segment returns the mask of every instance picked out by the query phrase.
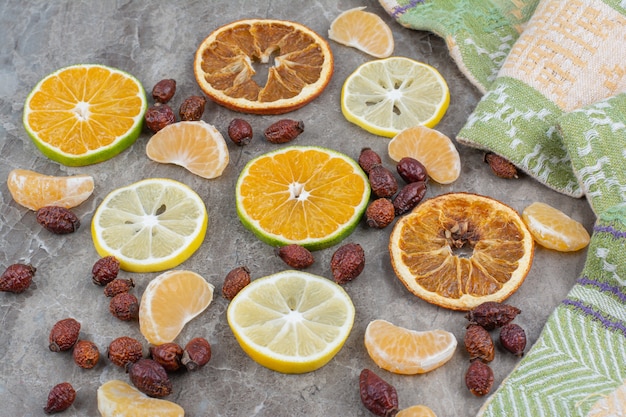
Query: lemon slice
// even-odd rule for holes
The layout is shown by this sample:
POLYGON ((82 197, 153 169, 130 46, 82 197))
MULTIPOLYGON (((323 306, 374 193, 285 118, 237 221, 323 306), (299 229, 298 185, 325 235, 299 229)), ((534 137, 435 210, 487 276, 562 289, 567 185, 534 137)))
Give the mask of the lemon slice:
POLYGON ((93 241, 97 252, 102 256, 114 256, 119 260, 121 269, 133 272, 154 272, 173 268, 186 260, 199 248, 205 236, 208 223, 208 215, 202 199, 190 188, 184 184, 173 180, 160 178, 150 178, 115 190, 106 196, 94 214, 91 228, 93 241))
POLYGON ((232 331, 243 350, 256 362, 270 369, 285 373, 301 373, 313 371, 323 366, 331 360, 342 347, 352 328, 355 315, 355 309, 349 296, 342 287, 328 279, 300 271, 288 270, 255 280, 238 293, 231 302, 227 311, 227 319, 232 331))
POLYGON ((151 398, 125 382, 118 380, 110 380, 99 387, 97 391, 97 400, 98 410, 103 417, 184 417, 184 409, 177 404, 163 399, 151 398))
POLYGON ((344 154, 320 147, 290 146, 262 155, 250 161, 242 171, 236 186, 237 213, 242 223, 266 243, 276 246, 298 244, 314 250, 331 246, 349 235, 357 225, 369 201, 370 189, 368 178, 356 162, 344 154))
POLYGON ((205 310, 213 299, 214 286, 206 281, 203 277, 194 272, 182 270, 172 270, 164 273, 150 281, 142 296, 139 313, 140 330, 148 342, 154 345, 172 342, 182 330, 186 324, 205 310))
POLYGON ((394 49, 394 41, 392 32, 388 25, 376 14, 364 11, 365 7, 357 7, 343 12, 335 18, 331 24, 328 33, 328 38, 341 44, 355 48, 377 58, 385 58, 391 55, 394 49))
POLYGON ((39 150, 50 159, 69 166, 82 166, 104 161, 120 153, 134 143, 141 132, 144 114, 147 108, 146 94, 140 82, 133 76, 118 69, 100 65, 81 65, 62 68, 48 75, 35 86, 26 99, 23 115, 23 123, 27 132, 39 150))
POLYGON ((392 137, 404 129, 418 125, 433 127, 441 120, 447 110, 450 98, 448 86, 437 70, 426 64, 403 57, 392 57, 364 63, 346 79, 342 88, 341 107, 344 117, 349 121, 376 135, 392 137))
POLYGON ((146 153, 149 158, 157 162, 175 164, 183 167, 194 174, 204 178, 210 179, 218 177, 222 174, 229 161, 229 154, 226 143, 222 135, 214 126, 202 121, 180 121, 166 126, 151 137, 146 146, 146 153))

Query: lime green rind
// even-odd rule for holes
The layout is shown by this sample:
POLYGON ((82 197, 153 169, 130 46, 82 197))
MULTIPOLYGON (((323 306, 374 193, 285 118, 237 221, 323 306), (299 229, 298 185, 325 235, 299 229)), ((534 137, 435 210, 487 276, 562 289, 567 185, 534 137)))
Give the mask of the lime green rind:
POLYGON ((36 147, 41 153, 53 161, 58 162, 66 166, 76 167, 96 164, 110 159, 119 154, 134 144, 140 135, 142 131, 144 123, 144 116, 148 106, 147 96, 144 88, 141 82, 135 77, 129 73, 115 68, 97 64, 88 64, 82 65, 78 64, 61 68, 48 75, 39 81, 26 98, 25 103, 29 102, 34 94, 38 91, 41 84, 51 77, 67 69, 75 66, 88 67, 101 67, 123 74, 134 81, 138 86, 140 90, 140 96, 142 103, 142 107, 139 113, 134 119, 135 121, 133 127, 123 136, 108 146, 100 148, 92 152, 78 156, 70 155, 59 150, 51 146, 40 140, 34 132, 28 127, 27 118, 28 114, 27 107, 25 104, 22 120, 25 130, 36 147))
POLYGON ((371 191, 367 177, 360 167, 353 159, 346 155, 337 151, 322 147, 316 146, 291 146, 267 153, 261 155, 249 161, 241 172, 236 185, 236 209, 238 217, 243 226, 252 232, 258 239, 271 246, 279 247, 291 244, 298 244, 312 251, 319 250, 334 246, 350 235, 358 225, 367 207, 370 197, 371 191), (263 230, 250 218, 242 207, 238 196, 242 181, 252 164, 258 159, 269 155, 286 152, 293 149, 317 149, 325 151, 331 154, 340 156, 345 159, 357 169, 357 172, 362 173, 366 186, 362 201, 355 209, 355 215, 352 220, 352 222, 345 225, 332 234, 323 238, 302 240, 294 240, 288 239, 282 236, 269 233, 263 230))

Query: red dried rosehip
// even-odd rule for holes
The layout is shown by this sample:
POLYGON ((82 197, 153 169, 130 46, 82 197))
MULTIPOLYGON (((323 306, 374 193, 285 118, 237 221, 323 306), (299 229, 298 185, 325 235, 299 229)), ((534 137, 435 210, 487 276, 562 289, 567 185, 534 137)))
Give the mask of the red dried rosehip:
POLYGON ((174 113, 172 109, 166 104, 162 104, 158 103, 157 105, 149 107, 145 113, 144 118, 147 126, 151 131, 155 133, 159 131, 165 127, 176 122, 176 118, 174 113))
POLYGON ((166 371, 162 365, 151 359, 144 358, 127 365, 127 370, 130 379, 134 386, 140 391, 151 397, 160 398, 164 397, 170 394, 172 390, 172 384, 166 371))
POLYGON ((489 333, 481 326, 474 324, 470 324, 467 329, 464 339, 464 343, 467 351, 470 357, 470 360, 479 359, 486 362, 489 362, 493 360, 495 355, 494 343, 489 333))
POLYGON ((37 210, 36 217, 37 222, 47 230, 56 234, 67 234, 75 232, 80 226, 80 220, 76 215, 65 207, 55 206, 45 206, 37 210))
POLYGON ((209 343, 205 338, 197 337, 189 341, 185 347, 181 363, 190 371, 195 371, 208 363, 211 357, 211 348, 209 343))
POLYGON ((270 143, 281 144, 292 141, 304 131, 304 125, 303 121, 292 120, 288 119, 283 119, 274 123, 267 128, 264 133, 266 138, 270 143))
POLYGON ((99 360, 100 355, 99 350, 96 344, 91 341, 85 340, 79 340, 74 346, 72 353, 73 359, 76 364, 80 367, 84 369, 90 369, 96 366, 99 360))
POLYGON ((46 406, 44 408, 44 412, 47 414, 57 413, 65 410, 71 406, 75 400, 76 396, 76 392, 70 383, 64 382, 54 386, 49 392, 46 406))
POLYGON ((176 371, 181 368, 182 364, 181 360, 183 356, 184 351, 182 347, 176 343, 172 342, 164 343, 160 345, 150 347, 149 351, 152 359, 164 367, 165 371, 172 372, 176 371))
POLYGON ((358 163, 361 167, 365 173, 369 175, 371 168, 375 165, 381 165, 382 163, 381 157, 375 151, 370 148, 363 148, 360 153, 358 160, 358 163))
POLYGON ((112 315, 123 321, 132 321, 138 319, 139 315, 139 301, 135 295, 128 293, 120 293, 111 298, 109 306, 109 309, 112 315))
POLYGON ((405 185, 395 197, 393 200, 393 204, 395 211, 395 215, 399 216, 413 209, 420 203, 427 191, 426 183, 422 181, 417 181, 405 185))
POLYGON ((385 381, 369 369, 363 369, 360 374, 359 381, 359 385, 360 395, 362 402, 369 411, 378 416, 387 417, 395 416, 398 411, 398 398, 396 389, 390 384, 385 381))
POLYGON ((410 183, 420 181, 424 182, 427 181, 428 177, 426 169, 422 163, 415 159, 411 157, 403 157, 398 163, 396 167, 398 173, 401 177, 406 183, 410 183))
POLYGON ((378 198, 370 203, 367 208, 365 213, 366 223, 369 227, 382 229, 391 224, 395 217, 395 210, 394 205, 388 198, 378 198))
POLYGON ((165 103, 169 102, 174 95, 176 91, 176 81, 173 79, 163 79, 156 83, 152 91, 152 96, 155 101, 161 103, 165 103))
POLYGON ((32 279, 37 269, 30 265, 20 263, 11 265, 4 271, 0 277, 0 291, 5 292, 20 293, 28 289, 32 282, 32 279))
POLYGON ((250 277, 250 272, 248 268, 244 266, 240 266, 242 267, 237 267, 232 270, 226 275, 222 289, 222 294, 226 299, 231 300, 234 298, 237 293, 251 282, 250 277))
POLYGON ((295 244, 290 244, 276 249, 276 254, 289 266, 295 269, 306 269, 314 263, 314 258, 311 252, 303 246, 295 244))
POLYGON ((117 277, 120 267, 120 262, 113 256, 107 256, 102 258, 95 262, 92 268, 92 280, 94 284, 103 286, 106 285, 117 277))
POLYGON ((381 165, 373 165, 369 171, 368 177, 373 194, 380 198, 390 198, 398 191, 398 184, 396 179, 393 175, 390 170, 381 165))
POLYGON ((485 363, 479 360, 473 360, 471 363, 466 373, 465 378, 466 386, 473 395, 478 396, 482 396, 487 395, 490 391, 494 381, 494 375, 492 369, 485 363))
POLYGON ((115 339, 111 342, 107 350, 107 356, 111 362, 120 367, 125 368, 130 363, 137 361, 143 357, 143 346, 139 341, 131 337, 123 336, 115 339))
POLYGON ((196 121, 201 120, 205 108, 206 100, 204 97, 198 96, 191 96, 184 100, 180 107, 179 111, 180 121, 196 121))
POLYGON ((359 244, 353 243, 348 243, 338 248, 332 255, 330 265, 335 282, 339 284, 344 284, 354 279, 363 271, 365 263, 365 256, 363 248, 359 244))
POLYGON ((66 351, 72 348, 77 341, 79 336, 81 326, 78 321, 72 318, 67 318, 59 321, 54 324, 49 335, 49 349, 54 352, 66 351))
POLYGON ((251 126, 248 122, 244 120, 239 118, 234 118, 230 123, 228 127, 228 136, 236 145, 240 146, 244 146, 250 143, 253 137, 253 131, 251 126))
POLYGON ((105 296, 109 297, 113 297, 118 294, 123 293, 129 292, 134 286, 134 282, 131 277, 131 279, 123 279, 117 278, 105 285, 104 292, 105 296))
POLYGON ((503 326, 500 331, 500 337, 499 335, 500 342, 505 349, 517 356, 523 356, 524 350, 526 346, 526 335, 524 329, 520 326, 514 323, 510 323, 503 326))
POLYGON ((519 314, 521 313, 521 310, 515 307, 503 303, 493 302, 484 302, 467 313, 465 317, 472 323, 478 324, 487 330, 491 330, 509 323, 519 314))

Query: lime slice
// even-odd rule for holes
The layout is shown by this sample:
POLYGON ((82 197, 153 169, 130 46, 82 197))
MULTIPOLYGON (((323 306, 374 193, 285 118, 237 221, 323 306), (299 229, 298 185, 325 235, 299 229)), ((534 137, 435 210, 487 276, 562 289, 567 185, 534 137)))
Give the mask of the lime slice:
POLYGON ((444 79, 437 70, 426 64, 402 57, 392 57, 364 63, 345 80, 342 90, 341 106, 344 117, 349 121, 376 135, 392 137, 404 129, 418 125, 433 127, 439 122, 446 112, 450 100, 448 87, 444 79))
POLYGON ((256 362, 270 369, 285 373, 301 373, 313 371, 327 364, 340 350, 351 331, 355 315, 355 309, 349 296, 341 286, 325 278, 300 271, 289 270, 254 280, 240 291, 232 300, 227 311, 227 319, 232 331, 243 350, 256 362))
POLYGON ((133 76, 120 70, 100 65, 76 65, 57 70, 40 81, 29 94, 24 105, 23 123, 27 132, 39 150, 50 159, 69 166, 83 166, 108 160, 133 144, 140 134, 147 105, 146 94, 140 82, 133 76))
POLYGON ((201 198, 190 188, 184 184, 170 179, 154 178, 140 181, 113 191, 105 198, 97 209, 92 220, 92 238, 97 252, 102 256, 115 256, 120 262, 120 267, 125 270, 135 272, 153 272, 173 268, 188 259, 200 246, 204 239, 208 223, 206 208, 201 198))
POLYGON ((329 247, 349 235, 357 225, 369 201, 370 191, 368 178, 356 162, 344 154, 321 147, 293 146, 283 148, 260 156, 250 161, 241 173, 236 186, 237 211, 241 222, 262 240, 271 245, 280 246, 295 243, 313 250, 329 247))

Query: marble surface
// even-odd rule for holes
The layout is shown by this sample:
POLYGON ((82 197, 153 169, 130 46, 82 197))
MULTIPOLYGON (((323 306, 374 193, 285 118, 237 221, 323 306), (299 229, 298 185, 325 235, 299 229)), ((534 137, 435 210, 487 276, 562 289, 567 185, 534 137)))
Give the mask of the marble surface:
MULTIPOLYGON (((302 7, 289 0, 152 2, 121 0, 83 1, 7 0, 0 8, 0 267, 23 261, 38 267, 32 288, 20 295, 0 293, 0 416, 40 416, 51 386, 69 380, 77 390, 77 399, 66 416, 97 416, 96 389, 110 379, 128 380, 128 376, 104 357, 93 370, 79 369, 68 354, 50 352, 47 347, 50 328, 60 318, 73 317, 82 323, 81 338, 94 340, 103 354, 112 339, 125 335, 143 340, 137 323, 120 322, 108 313, 108 300, 90 280, 91 266, 99 258, 91 242, 90 221, 98 205, 109 191, 146 177, 168 177, 187 183, 205 200, 210 217, 208 233, 202 247, 180 267, 200 273, 218 289, 214 301, 206 311, 187 325, 178 340, 204 335, 212 344, 213 358, 201 371, 172 376, 174 389, 168 399, 183 406, 188 416, 370 416, 359 398, 358 375, 363 368, 369 367, 397 388, 401 408, 425 403, 441 417, 474 415, 485 399, 470 395, 463 382, 469 358, 462 347, 465 324, 464 314, 432 306, 409 293, 392 273, 387 248, 390 229, 372 230, 361 224, 345 242, 359 242, 366 250, 366 267, 360 277, 345 286, 356 307, 356 322, 344 347, 331 362, 316 372, 300 375, 283 375, 258 366, 239 348, 224 317, 228 303, 219 293, 226 272, 239 265, 247 265, 255 279, 287 268, 270 248, 241 225, 235 212, 234 187, 239 172, 250 158, 277 148, 263 139, 261 133, 277 116, 244 116, 256 131, 253 143, 240 149, 229 142, 230 164, 220 178, 206 181, 179 167, 155 163, 147 159, 144 148, 150 135, 146 130, 132 147, 109 161, 81 168, 64 167, 42 156, 27 136, 21 122, 24 99, 36 83, 51 71, 74 63, 99 63, 117 67, 135 75, 149 91, 160 78, 177 79, 176 107, 187 96, 201 92, 194 79, 192 61, 197 46, 213 29, 237 19, 255 17, 287 19, 305 24, 326 38, 330 22, 342 11, 360 5, 381 16, 390 24, 396 41, 395 54, 414 58, 436 67, 449 83, 451 98, 449 110, 437 128, 454 139, 480 96, 454 65, 442 40, 434 35, 402 28, 391 20, 375 0, 310 0, 302 7), (450 363, 424 375, 402 376, 379 370, 366 353, 362 339, 368 322, 379 317, 416 330, 444 329, 454 333, 460 344, 450 363), (13 168, 30 169, 50 175, 91 174, 96 182, 93 196, 74 210, 83 224, 74 235, 54 236, 36 224, 34 213, 13 202, 4 180, 13 168)), ((342 82, 360 64, 372 59, 359 51, 331 42, 336 64, 334 76, 322 96, 288 117, 302 119, 307 127, 294 144, 327 146, 356 158, 365 145, 379 152, 388 166, 394 166, 386 154, 387 139, 373 136, 342 118, 339 101, 342 82)), ((563 196, 524 176, 517 180, 502 180, 492 175, 480 151, 457 145, 462 159, 462 176, 450 186, 431 184, 427 197, 458 190, 493 196, 520 211, 531 202, 542 201, 559 208, 590 229, 595 218, 586 201, 563 196)), ((530 344, 537 339, 548 316, 572 286, 583 266, 586 252, 560 253, 537 247, 530 275, 509 301, 523 310, 516 321, 526 329, 530 344)), ((240 115, 209 102, 203 120, 215 125, 225 136, 229 120, 240 115)), ((496 387, 519 361, 498 347, 493 365, 496 387)), ((307 271, 331 278, 329 263, 335 247, 315 252, 316 263, 307 271)), ((122 272, 120 276, 135 279, 137 296, 158 273, 136 274, 122 272)))

